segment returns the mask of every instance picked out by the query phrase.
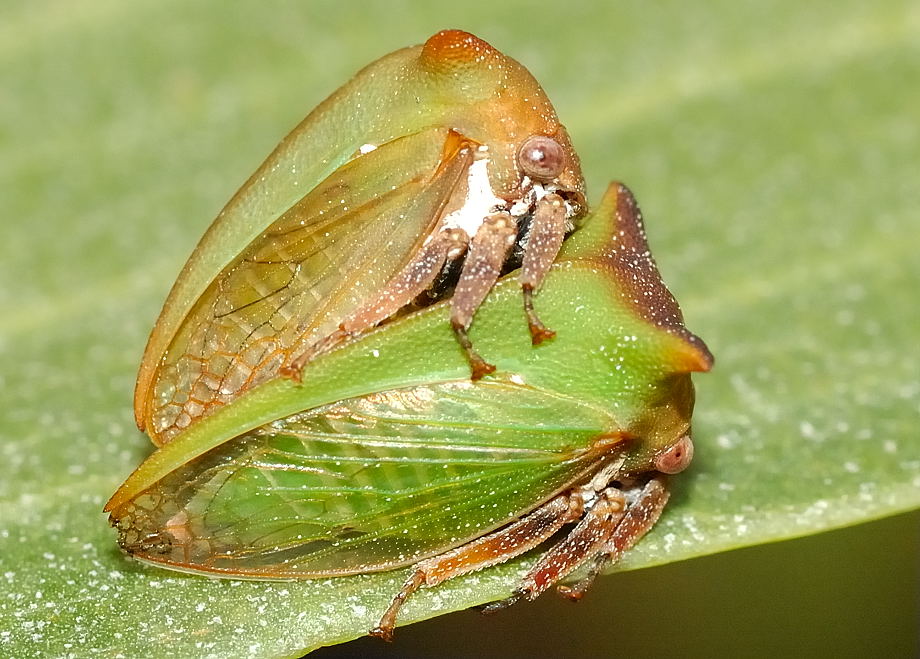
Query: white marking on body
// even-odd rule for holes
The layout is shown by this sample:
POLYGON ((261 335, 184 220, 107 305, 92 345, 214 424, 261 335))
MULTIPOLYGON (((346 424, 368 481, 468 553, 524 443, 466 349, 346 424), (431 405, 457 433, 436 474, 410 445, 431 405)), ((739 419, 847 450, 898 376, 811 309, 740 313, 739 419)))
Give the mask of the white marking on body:
POLYGON ((474 161, 470 166, 468 172, 468 191, 466 200, 462 207, 451 213, 444 218, 443 229, 458 228, 466 232, 469 237, 474 236, 486 217, 507 205, 503 199, 497 197, 490 185, 488 174, 488 159, 474 161))
POLYGON ((359 152, 363 155, 371 152, 377 149, 376 145, 368 143, 359 146, 359 152))

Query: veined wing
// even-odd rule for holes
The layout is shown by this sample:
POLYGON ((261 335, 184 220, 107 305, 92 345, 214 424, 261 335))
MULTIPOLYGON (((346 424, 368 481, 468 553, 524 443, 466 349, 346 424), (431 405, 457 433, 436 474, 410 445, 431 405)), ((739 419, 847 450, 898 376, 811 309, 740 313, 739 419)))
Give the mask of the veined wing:
POLYGON ((572 398, 507 381, 469 382, 457 381, 370 394, 285 418, 229 441, 177 469, 114 512, 124 548, 137 557, 179 569, 266 578, 301 577, 391 569, 459 545, 520 516, 596 468, 618 435, 607 412, 572 398))
POLYGON ((162 444, 198 418, 272 376, 292 357, 291 350, 331 332, 344 317, 400 270, 434 228, 443 208, 470 161, 464 140, 451 130, 436 128, 395 139, 346 163, 284 213, 217 275, 193 304, 161 354, 153 346, 160 345, 159 324, 151 338, 138 381, 134 412, 156 443, 162 444))

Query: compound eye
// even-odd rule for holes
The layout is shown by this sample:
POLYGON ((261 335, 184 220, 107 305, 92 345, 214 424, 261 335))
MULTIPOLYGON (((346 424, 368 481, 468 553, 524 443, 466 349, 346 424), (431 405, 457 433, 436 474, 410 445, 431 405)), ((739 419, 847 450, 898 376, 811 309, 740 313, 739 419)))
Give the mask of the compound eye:
POLYGON ((675 443, 669 447, 655 458, 655 468, 659 471, 666 474, 675 474, 684 470, 690 463, 692 459, 694 451, 694 447, 689 434, 683 436, 675 443))
POLYGON ((532 179, 540 181, 550 181, 562 172, 564 165, 564 149, 558 142, 549 137, 541 135, 534 135, 525 140, 518 154, 518 161, 522 170, 532 179))

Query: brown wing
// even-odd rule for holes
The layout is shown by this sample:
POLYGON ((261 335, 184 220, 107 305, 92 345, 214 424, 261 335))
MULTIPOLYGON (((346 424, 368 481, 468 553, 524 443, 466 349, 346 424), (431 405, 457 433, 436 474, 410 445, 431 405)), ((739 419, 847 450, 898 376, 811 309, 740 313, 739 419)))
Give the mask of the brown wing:
POLYGON ((166 442, 196 419, 270 377, 292 357, 291 351, 332 331, 346 315, 370 297, 407 262, 435 227, 453 190, 465 174, 470 158, 464 139, 448 129, 437 128, 395 139, 349 161, 288 209, 220 272, 191 307, 162 354, 146 354, 135 398, 136 416, 158 445, 166 442))

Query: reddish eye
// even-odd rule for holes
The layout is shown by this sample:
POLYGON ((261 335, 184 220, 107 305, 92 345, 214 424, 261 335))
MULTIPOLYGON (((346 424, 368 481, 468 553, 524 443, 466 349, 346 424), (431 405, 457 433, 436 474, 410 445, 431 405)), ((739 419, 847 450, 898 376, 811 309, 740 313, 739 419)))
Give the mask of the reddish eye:
POLYGON ((525 140, 518 154, 518 161, 525 174, 536 180, 543 181, 549 181, 560 174, 564 165, 564 151, 562 146, 552 138, 540 135, 534 135, 525 140))
POLYGON ((692 459, 694 451, 694 447, 691 439, 689 435, 684 435, 674 444, 669 447, 662 453, 655 458, 655 468, 662 473, 671 474, 675 474, 681 472, 688 466, 692 459))

